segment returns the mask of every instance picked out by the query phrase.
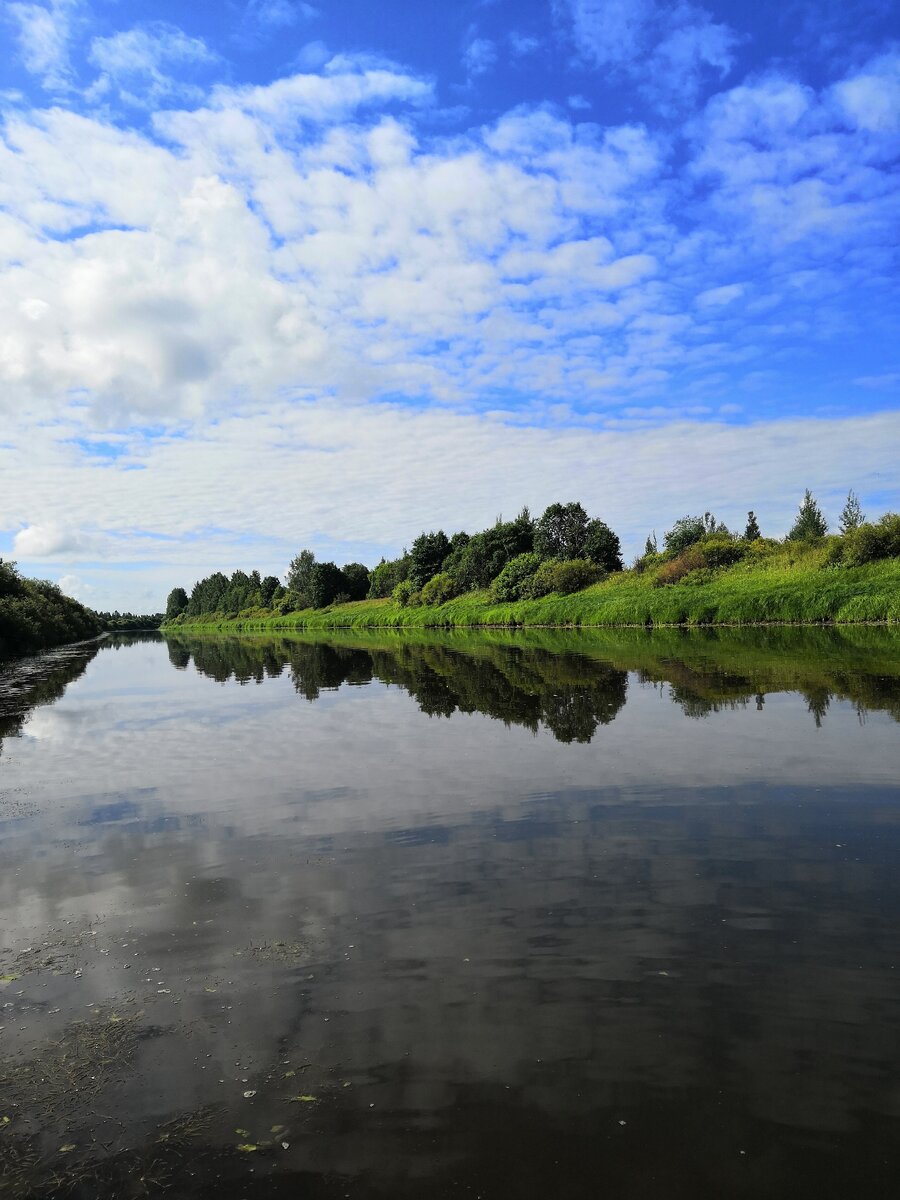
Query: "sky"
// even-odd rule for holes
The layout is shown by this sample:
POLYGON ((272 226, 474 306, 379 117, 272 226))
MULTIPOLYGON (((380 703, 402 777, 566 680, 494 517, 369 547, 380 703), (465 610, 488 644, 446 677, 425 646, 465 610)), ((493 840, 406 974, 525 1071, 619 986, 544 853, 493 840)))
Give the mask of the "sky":
POLYGON ((900 505, 900 329, 896 289, 900 203, 900 11, 891 0, 767 0, 700 4, 685 0, 385 0, 0 0, 0 554, 96 608, 158 612, 169 590, 220 569, 282 574, 301 547, 339 563, 394 557, 422 530, 475 531, 521 510, 576 499, 618 531, 629 558, 682 515, 710 510, 739 530, 753 508, 766 535, 782 536, 808 486, 833 524, 851 487, 871 518, 900 505))

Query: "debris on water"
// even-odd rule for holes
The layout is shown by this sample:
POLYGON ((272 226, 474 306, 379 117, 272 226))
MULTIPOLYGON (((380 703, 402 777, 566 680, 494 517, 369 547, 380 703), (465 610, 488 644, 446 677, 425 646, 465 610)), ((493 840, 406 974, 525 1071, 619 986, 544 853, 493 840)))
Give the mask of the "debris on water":
POLYGON ((289 1149, 290 1143, 285 1141, 281 1142, 282 1149, 286 1150, 289 1149))
POLYGON ((252 1098, 257 1094, 256 1090, 248 1090, 243 1092, 243 1098, 248 1099, 252 1098))
POLYGON ((316 1103, 318 1098, 314 1095, 310 1094, 302 1094, 290 1098, 290 1103, 316 1103))
POLYGON ((69 1153, 75 1150, 76 1148, 75 1144, 68 1143, 70 1144, 65 1144, 59 1147, 59 1153, 69 1153))
POLYGON ((257 1144, 247 1143, 242 1143, 237 1146, 238 1151, 245 1153, 257 1152, 258 1148, 257 1144))
POLYGON ((618 1122, 619 1126, 624 1126, 627 1124, 626 1120, 622 1119, 621 1118, 618 1122))

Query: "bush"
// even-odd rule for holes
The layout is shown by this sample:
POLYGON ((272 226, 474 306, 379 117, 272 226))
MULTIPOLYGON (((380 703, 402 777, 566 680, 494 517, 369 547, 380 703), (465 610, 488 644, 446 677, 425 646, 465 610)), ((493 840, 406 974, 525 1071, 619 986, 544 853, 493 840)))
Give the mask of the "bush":
POLYGON ((458 593, 458 589, 455 579, 448 572, 439 572, 430 579, 421 589, 420 597, 423 604, 435 606, 445 603, 454 598, 458 593))
POLYGON ((605 576, 603 569, 586 559, 562 560, 551 560, 543 562, 538 568, 532 578, 528 594, 533 598, 538 598, 554 592, 562 594, 569 594, 583 589, 597 582, 605 576))
POLYGON ((511 602, 527 597, 535 573, 541 565, 542 560, 539 554, 531 552, 521 554, 511 560, 502 570, 492 583, 490 589, 491 599, 501 602, 511 602))
POLYGON ((675 558, 663 564, 660 568, 654 583, 658 587, 671 585, 678 582, 691 572, 706 567, 706 561, 702 552, 698 546, 694 545, 675 558))
POLYGON ((742 541, 737 541, 724 534, 717 533, 704 538, 699 547, 706 565, 713 568, 730 566, 744 558, 747 552, 747 544, 742 541))
POLYGON ((900 556, 900 514, 887 513, 876 523, 864 523, 846 534, 844 539, 842 561, 846 566, 859 566, 881 559, 900 556))
POLYGON ((396 584, 391 593, 392 599, 402 607, 408 606, 412 597, 416 590, 412 582, 407 579, 405 579, 396 584))

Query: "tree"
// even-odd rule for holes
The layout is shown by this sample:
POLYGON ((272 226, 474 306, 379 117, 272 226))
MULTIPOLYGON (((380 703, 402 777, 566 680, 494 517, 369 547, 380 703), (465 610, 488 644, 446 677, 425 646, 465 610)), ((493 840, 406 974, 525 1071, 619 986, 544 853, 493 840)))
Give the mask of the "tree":
POLYGON ((267 607, 271 606, 276 594, 280 587, 280 583, 277 577, 270 575, 262 579, 259 587, 262 604, 267 607))
POLYGON ((746 527, 743 536, 744 540, 748 541, 752 541, 761 537, 761 531, 753 510, 749 510, 746 527))
POLYGON ((620 540, 616 534, 601 520, 595 518, 588 522, 584 546, 584 556, 608 572, 619 571, 623 569, 620 540))
POLYGON ((806 490, 793 526, 787 536, 788 540, 797 541, 805 541, 814 540, 825 535, 828 528, 827 523, 817 503, 808 488, 806 490))
POLYGON ((166 619, 171 620, 180 615, 188 607, 188 598, 185 589, 180 587, 175 587, 169 594, 166 606, 166 619))
POLYGON ((848 493, 846 502, 839 519, 840 534, 845 534, 860 527, 866 520, 865 514, 862 512, 859 500, 852 489, 848 493))
POLYGON ((287 584, 289 589, 299 595, 306 604, 311 604, 314 572, 316 564, 315 556, 312 551, 304 549, 292 559, 287 574, 287 584))
POLYGON ((653 530, 646 540, 644 554, 649 555, 651 554, 656 555, 658 552, 658 545, 655 530, 653 530))
POLYGON ((413 541, 410 554, 409 578, 416 589, 421 589, 425 583, 441 570, 442 565, 450 550, 450 542, 443 530, 421 534, 413 541))
POLYGON ((368 569, 362 563, 348 563, 342 569, 345 578, 346 590, 349 597, 353 601, 365 599, 369 592, 370 578, 368 569))
POLYGON ((704 517, 696 516, 685 516, 676 521, 672 528, 664 536, 664 543, 666 552, 672 555, 680 554, 689 547, 700 541, 709 532, 704 517))
POLYGON ((340 593, 347 593, 346 579, 340 569, 332 561, 323 563, 315 563, 312 570, 312 576, 308 598, 309 606, 316 608, 324 608, 333 602, 340 593))
POLYGON ((534 536, 534 550, 544 558, 571 560, 583 557, 587 538, 588 518, 586 511, 578 501, 565 504, 556 503, 549 506, 535 525, 534 536))

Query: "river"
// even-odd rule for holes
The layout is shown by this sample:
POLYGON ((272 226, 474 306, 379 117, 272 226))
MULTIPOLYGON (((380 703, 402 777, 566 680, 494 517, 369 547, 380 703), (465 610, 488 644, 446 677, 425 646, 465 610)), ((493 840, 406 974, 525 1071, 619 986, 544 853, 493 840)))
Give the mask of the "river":
POLYGON ((900 1175, 900 636, 885 629, 342 634, 314 637, 120 637, 5 666, 0 683, 0 1192, 2 1197, 366 1198, 481 1197, 485 1200, 890 1197, 900 1175))

